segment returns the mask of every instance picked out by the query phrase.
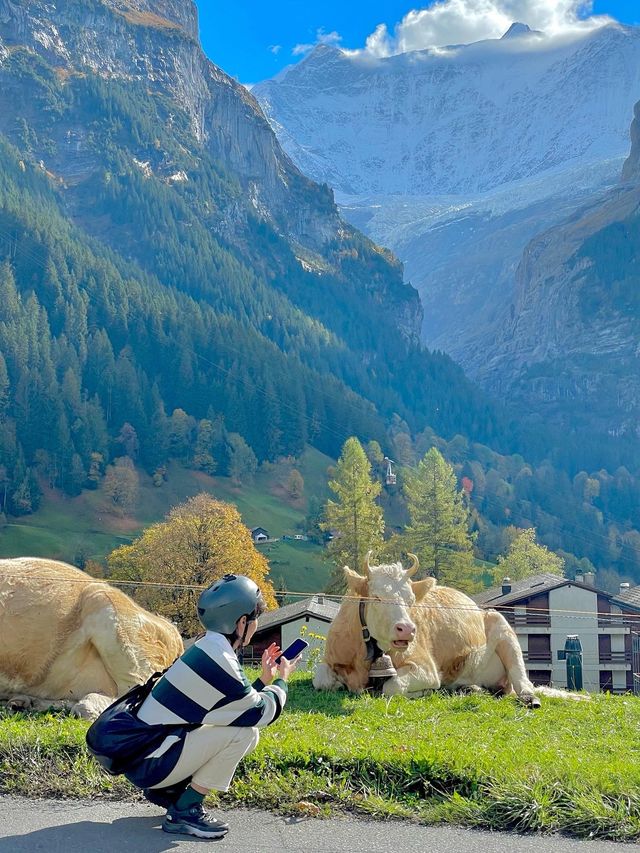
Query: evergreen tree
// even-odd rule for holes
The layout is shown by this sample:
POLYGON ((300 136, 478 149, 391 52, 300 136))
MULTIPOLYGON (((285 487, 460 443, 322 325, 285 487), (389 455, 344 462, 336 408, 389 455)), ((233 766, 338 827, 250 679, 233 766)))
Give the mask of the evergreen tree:
POLYGON ((328 551, 336 566, 327 587, 330 592, 344 591, 342 568, 345 564, 359 572, 369 549, 376 551, 383 543, 384 523, 382 508, 375 502, 382 486, 371 478, 371 465, 358 439, 352 436, 344 444, 341 455, 336 465, 333 479, 329 481, 329 487, 336 497, 327 501, 325 509, 325 521, 322 525, 323 529, 332 533, 334 537, 328 545, 328 551))
POLYGON ((217 465, 212 453, 214 437, 214 427, 211 421, 207 419, 201 419, 197 425, 197 431, 194 454, 192 464, 195 469, 204 471, 212 476, 216 472, 217 465))
POLYGON ((228 475, 238 484, 250 482, 255 474, 257 469, 257 459, 252 449, 243 438, 240 434, 230 433, 228 437, 229 455, 228 475))
POLYGON ((469 514, 465 502, 463 490, 458 489, 454 471, 436 448, 432 447, 421 460, 416 471, 405 473, 404 485, 410 521, 401 540, 406 550, 414 552, 419 558, 421 567, 436 577, 439 583, 469 592, 475 591, 479 586, 474 576, 473 547, 469 529, 469 514))

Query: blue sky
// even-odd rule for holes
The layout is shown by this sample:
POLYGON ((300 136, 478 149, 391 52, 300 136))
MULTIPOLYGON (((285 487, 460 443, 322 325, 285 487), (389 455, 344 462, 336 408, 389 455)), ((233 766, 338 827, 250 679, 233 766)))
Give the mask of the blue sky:
MULTIPOLYGON (((411 4, 410 0, 325 0, 321 3, 309 0, 248 0, 220 3, 209 0, 196 0, 199 9, 202 42, 207 55, 228 73, 245 83, 254 83, 272 76, 285 66, 299 60, 309 46, 323 39, 351 49, 364 48, 367 37, 381 24, 386 24, 387 31, 393 36, 396 25, 413 9, 425 9, 432 5, 428 2, 411 4)), ((637 0, 594 0, 593 14, 607 14, 625 23, 640 23, 640 5, 637 0)), ((517 7, 524 9, 533 5, 532 0, 491 0, 497 11, 517 7)), ((458 33, 455 22, 437 31, 446 33, 445 43, 467 40, 464 32, 458 33)), ((541 0, 556 8, 564 2, 572 15, 580 0, 541 0)), ((478 0, 462 0, 469 8, 471 19, 478 0)), ((534 26, 539 26, 540 22, 524 20, 534 26)))

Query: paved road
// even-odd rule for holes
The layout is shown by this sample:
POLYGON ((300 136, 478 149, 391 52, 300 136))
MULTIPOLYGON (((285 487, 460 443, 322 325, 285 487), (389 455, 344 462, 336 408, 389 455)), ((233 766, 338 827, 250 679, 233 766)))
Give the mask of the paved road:
POLYGON ((202 853, 207 846, 216 851, 251 853, 280 853, 284 851, 312 851, 316 853, 456 853, 624 853, 631 848, 610 842, 569 840, 556 837, 523 836, 445 828, 433 828, 392 821, 369 821, 347 818, 327 820, 286 818, 255 810, 233 810, 226 814, 232 829, 223 840, 205 841, 167 835, 159 828, 163 811, 149 804, 35 800, 0 796, 0 853, 146 853, 202 853))

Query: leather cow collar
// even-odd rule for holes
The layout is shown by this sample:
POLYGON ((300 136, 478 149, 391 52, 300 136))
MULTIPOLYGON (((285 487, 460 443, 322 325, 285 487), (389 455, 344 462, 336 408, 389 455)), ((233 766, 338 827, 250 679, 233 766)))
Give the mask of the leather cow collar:
POLYGON ((359 605, 359 617, 362 629, 362 636, 366 649, 366 655, 365 659, 369 662, 373 662, 382 656, 383 652, 379 647, 376 641, 372 636, 366 624, 365 611, 366 602, 361 599, 359 605))

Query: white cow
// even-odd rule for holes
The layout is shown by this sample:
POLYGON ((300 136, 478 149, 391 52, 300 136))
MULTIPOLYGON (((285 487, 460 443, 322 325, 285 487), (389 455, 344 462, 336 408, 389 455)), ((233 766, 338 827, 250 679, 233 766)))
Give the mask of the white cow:
POLYGON ((385 695, 402 694, 415 697, 444 686, 452 689, 476 686, 507 693, 514 693, 527 705, 537 707, 540 703, 535 693, 542 692, 553 695, 569 695, 565 692, 535 689, 527 675, 521 650, 516 634, 502 615, 496 611, 480 609, 474 601, 459 591, 438 585, 433 577, 418 581, 410 580, 418 567, 417 558, 412 555, 413 564, 408 571, 399 563, 371 567, 367 557, 365 577, 344 567, 349 597, 344 600, 328 632, 324 661, 317 669, 313 682, 316 689, 331 690, 343 686, 354 692, 363 690, 368 684, 370 662, 367 658, 363 630, 370 632, 381 650, 390 655, 397 673, 383 685, 385 695))
POLYGON ((64 708, 79 716, 93 719, 118 696, 172 663, 183 651, 182 640, 177 630, 170 622, 143 609, 121 591, 64 563, 46 559, 26 557, 0 560, 0 700, 15 708, 64 708))

